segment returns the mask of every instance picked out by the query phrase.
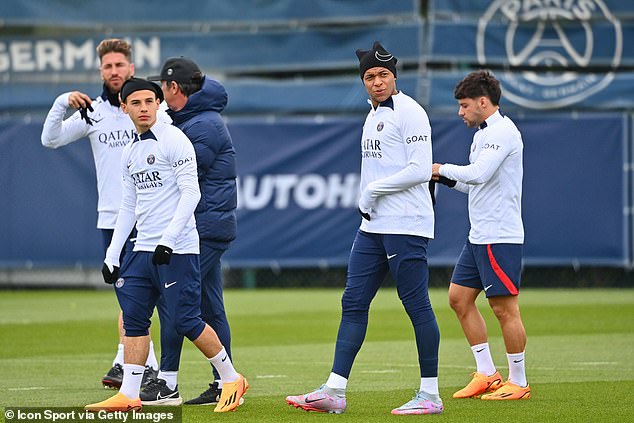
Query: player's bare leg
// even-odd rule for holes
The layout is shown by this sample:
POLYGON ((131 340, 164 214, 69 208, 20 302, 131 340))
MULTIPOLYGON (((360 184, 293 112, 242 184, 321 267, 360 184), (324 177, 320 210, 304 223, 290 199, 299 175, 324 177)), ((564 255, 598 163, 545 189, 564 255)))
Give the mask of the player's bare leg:
POLYGON ((500 324, 505 344, 506 350, 509 354, 524 352, 526 344, 526 332, 521 318, 518 299, 518 296, 501 296, 489 298, 489 303, 500 324))
POLYGON ((524 354, 526 343, 526 332, 522 321, 519 307, 518 296, 498 296, 489 298, 489 303, 496 317, 500 323, 507 353, 507 358, 509 366, 509 378, 504 385, 491 394, 484 395, 481 399, 490 400, 506 400, 529 399, 531 394, 530 387, 526 379, 525 369, 524 354))
POLYGON ((477 289, 466 287, 451 283, 449 289, 449 304, 454 311, 461 324, 464 333, 470 345, 475 345, 487 342, 487 331, 486 324, 483 317, 478 309, 476 305, 476 300, 481 291, 477 289))
MULTIPOLYGON (((120 389, 123 378, 124 349, 124 343, 125 331, 123 325, 123 315, 121 310, 118 317, 118 328, 119 340, 118 351, 111 368, 102 379, 102 383, 105 388, 120 389)), ((157 377, 159 367, 154 350, 152 341, 150 340, 149 352, 145 364, 144 377, 143 375, 142 386, 145 387, 153 380, 157 377)))
POLYGON ((476 300, 481 290, 450 283, 449 292, 449 302, 451 307, 457 315, 465 335, 473 351, 477 366, 477 371, 473 373, 471 381, 463 388, 453 394, 453 398, 473 398, 478 397, 488 392, 493 392, 501 386, 503 381, 502 377, 493 364, 488 345, 486 324, 483 317, 476 305, 476 300))

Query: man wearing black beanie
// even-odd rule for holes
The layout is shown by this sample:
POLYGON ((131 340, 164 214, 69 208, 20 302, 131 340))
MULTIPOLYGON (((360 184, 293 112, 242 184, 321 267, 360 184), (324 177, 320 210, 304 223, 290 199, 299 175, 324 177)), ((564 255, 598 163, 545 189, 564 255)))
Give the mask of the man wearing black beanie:
POLYGON ((397 58, 385 50, 381 44, 377 41, 375 41, 371 50, 362 50, 360 49, 356 50, 356 54, 359 60, 359 69, 361 78, 363 79, 366 71, 371 68, 378 67, 382 67, 388 69, 396 79, 397 75, 396 66, 397 58))
POLYGON ((444 409, 438 390, 438 364, 439 330, 428 295, 427 245, 434 233, 434 215, 432 201, 428 185, 431 179, 432 161, 431 129, 426 112, 417 102, 396 88, 396 58, 377 41, 370 50, 356 50, 360 75, 370 99, 371 108, 365 121, 361 142, 361 173, 359 209, 362 219, 349 258, 346 286, 342 299, 342 316, 337 337, 334 361, 330 375, 324 385, 308 394, 286 397, 287 403, 303 410, 342 414, 346 408, 345 392, 352 365, 365 337, 370 304, 389 271, 396 283, 399 296, 414 327, 421 380, 419 390, 414 398, 403 405, 392 410, 391 414, 441 414, 444 409))
MULTIPOLYGON (((223 391, 214 412, 235 411, 249 386, 247 380, 237 372, 216 333, 201 317, 200 296, 199 236, 196 227, 194 212, 201 197, 198 181, 196 154, 192 143, 179 128, 156 119, 164 93, 159 86, 145 79, 131 78, 123 84, 120 92, 122 111, 130 116, 136 131, 133 141, 127 144, 122 151, 120 167, 122 199, 113 235, 105 256, 102 273, 105 282, 114 285, 118 301, 123 312, 125 356, 123 380, 118 394, 103 401, 85 406, 85 410, 93 412, 139 410, 143 406, 140 396, 144 364, 149 348, 149 329, 153 310, 159 301, 164 303, 159 311, 161 322, 169 323, 168 329, 189 339, 218 371, 223 381, 223 391), (120 251, 133 227, 138 231, 133 251, 120 260, 120 251)), ((182 400, 176 387, 173 398, 178 405, 182 400)))

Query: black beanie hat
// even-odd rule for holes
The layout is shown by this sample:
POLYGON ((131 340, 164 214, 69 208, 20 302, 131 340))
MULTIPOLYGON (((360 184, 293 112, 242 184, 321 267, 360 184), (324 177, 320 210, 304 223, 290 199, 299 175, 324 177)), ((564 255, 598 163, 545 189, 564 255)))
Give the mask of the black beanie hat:
POLYGON ((154 83, 144 79, 134 77, 127 80, 123 85, 120 92, 121 100, 123 102, 125 102, 127 97, 131 94, 136 91, 145 90, 154 91, 158 99, 162 102, 164 98, 162 90, 158 85, 154 83))
POLYGON ((387 69, 392 72, 395 77, 397 76, 396 68, 397 58, 392 55, 384 49, 382 45, 377 41, 375 41, 371 50, 362 50, 360 49, 356 50, 356 54, 359 60, 359 66, 360 76, 362 79, 367 70, 374 67, 382 67, 387 69))

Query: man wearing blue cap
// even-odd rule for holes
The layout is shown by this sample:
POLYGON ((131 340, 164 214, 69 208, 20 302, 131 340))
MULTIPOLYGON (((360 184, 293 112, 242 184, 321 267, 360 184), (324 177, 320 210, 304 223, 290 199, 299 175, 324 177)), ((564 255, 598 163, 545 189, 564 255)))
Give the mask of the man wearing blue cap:
POLYGON ((439 330, 428 295, 427 245, 434 233, 434 215, 432 201, 428 185, 432 174, 431 128, 425 110, 414 100, 396 89, 396 58, 382 47, 380 43, 375 42, 371 50, 357 50, 360 75, 370 99, 371 108, 364 124, 361 145, 362 156, 359 209, 362 220, 350 253, 345 291, 342 298, 342 316, 337 337, 334 361, 330 375, 324 385, 308 394, 286 397, 287 403, 303 410, 342 414, 346 408, 345 390, 354 360, 365 338, 370 304, 389 271, 396 282, 398 294, 414 327, 420 372, 420 388, 415 397, 403 405, 392 410, 392 414, 440 414, 444 408, 438 392, 438 364, 439 330))
POLYGON ((198 184, 196 156, 191 142, 177 127, 157 121, 157 113, 164 96, 159 86, 146 80, 131 77, 121 88, 122 110, 131 117, 138 135, 123 150, 121 162, 123 196, 113 236, 107 251, 102 271, 105 282, 114 284, 123 315, 125 333, 124 342, 124 373, 122 385, 118 394, 104 401, 86 406, 87 411, 128 411, 142 408, 139 395, 145 360, 148 354, 150 317, 160 297, 169 316, 162 321, 170 322, 173 330, 191 340, 219 372, 224 384, 223 393, 214 412, 225 412, 235 410, 248 386, 246 379, 235 370, 224 348, 213 329, 201 320, 200 312, 199 240, 194 217, 194 210, 200 198, 198 184), (133 251, 119 264, 119 252, 135 222, 138 233, 133 251))

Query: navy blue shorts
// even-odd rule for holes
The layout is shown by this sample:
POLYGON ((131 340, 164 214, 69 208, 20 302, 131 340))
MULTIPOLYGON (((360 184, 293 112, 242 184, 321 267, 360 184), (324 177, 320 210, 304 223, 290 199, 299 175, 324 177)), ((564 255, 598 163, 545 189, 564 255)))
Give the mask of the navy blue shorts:
POLYGON ((200 305, 200 281, 199 258, 198 254, 173 254, 169 265, 152 265, 153 252, 134 251, 125 255, 120 271, 121 276, 115 284, 115 289, 123 314, 124 328, 127 336, 143 336, 149 334, 150 318, 160 296, 166 306, 161 308, 168 314, 167 319, 173 323, 173 329, 179 334, 187 337, 191 340, 197 339, 204 329, 205 325, 201 318, 200 305))
POLYGON ((498 244, 472 244, 467 240, 462 250, 452 275, 451 282, 462 286, 484 290, 487 297, 499 296, 518 295, 521 278, 523 245, 502 243, 498 244))

